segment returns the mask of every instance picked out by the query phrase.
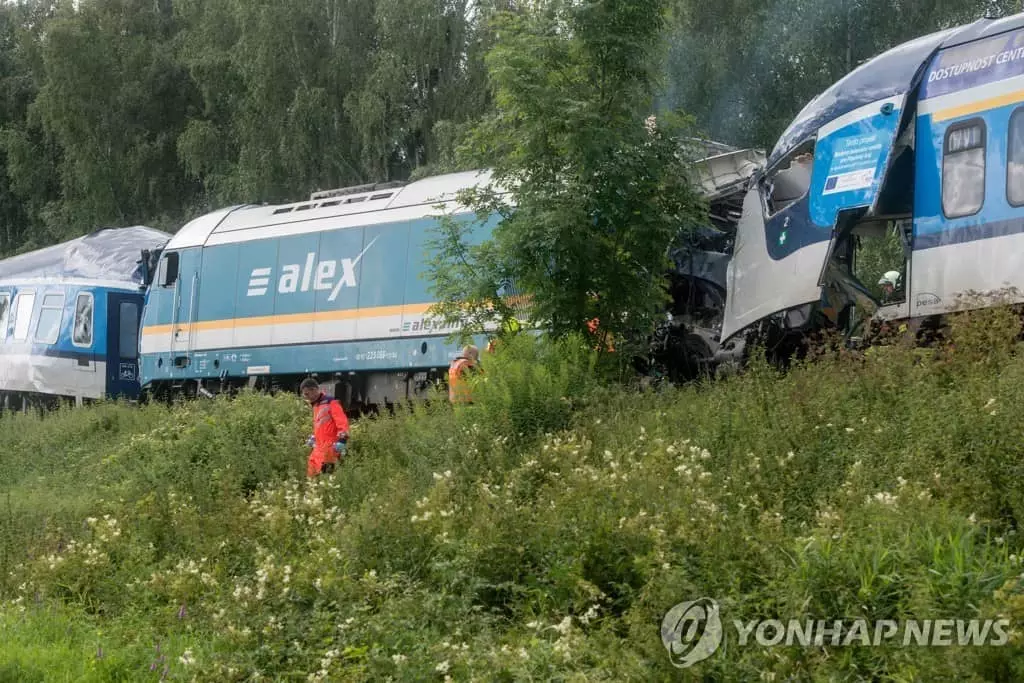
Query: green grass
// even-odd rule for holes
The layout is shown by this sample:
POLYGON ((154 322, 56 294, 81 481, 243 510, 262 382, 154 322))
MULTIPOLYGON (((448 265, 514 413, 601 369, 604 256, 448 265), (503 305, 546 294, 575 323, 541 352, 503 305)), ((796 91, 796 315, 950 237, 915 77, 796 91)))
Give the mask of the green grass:
POLYGON ((579 347, 513 344, 489 362, 474 405, 454 411, 441 400, 406 414, 355 424, 349 460, 334 477, 311 483, 303 478, 310 413, 295 397, 250 395, 171 407, 104 405, 47 417, 11 416, 0 419, 0 680, 159 680, 227 680, 573 680, 757 680, 767 671, 777 680, 1012 681, 1024 678, 1019 627, 1024 612, 1018 524, 1024 515, 1024 360, 1018 357, 1004 318, 994 314, 955 328, 954 352, 928 355, 893 345, 860 357, 830 357, 780 375, 762 364, 712 386, 653 392, 606 388, 579 347), (1010 617, 1012 638, 1004 647, 738 647, 732 619, 964 619, 1010 617), (705 595, 719 600, 730 639, 723 651, 688 670, 674 669, 659 636, 660 621, 673 604, 705 595))

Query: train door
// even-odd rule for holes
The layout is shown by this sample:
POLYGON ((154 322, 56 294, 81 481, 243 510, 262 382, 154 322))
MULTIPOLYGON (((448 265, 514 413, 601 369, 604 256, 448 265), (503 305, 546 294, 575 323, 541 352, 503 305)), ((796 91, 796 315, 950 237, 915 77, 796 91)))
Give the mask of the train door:
POLYGON ((175 368, 185 368, 188 364, 188 359, 192 346, 193 325, 197 309, 198 282, 201 254, 201 249, 189 249, 178 252, 167 252, 163 261, 163 269, 160 275, 162 286, 172 288, 170 346, 170 352, 175 368))
POLYGON ((139 395, 138 375, 139 329, 142 301, 142 297, 136 294, 112 292, 107 295, 107 393, 112 397, 121 396, 134 399, 139 395))

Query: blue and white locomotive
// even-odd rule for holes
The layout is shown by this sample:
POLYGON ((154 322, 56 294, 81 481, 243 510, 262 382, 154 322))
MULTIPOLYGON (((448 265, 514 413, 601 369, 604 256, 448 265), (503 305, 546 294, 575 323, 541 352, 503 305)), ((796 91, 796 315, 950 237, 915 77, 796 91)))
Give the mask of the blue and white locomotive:
POLYGON ((88 400, 119 397, 137 399, 140 391, 138 372, 138 332, 150 264, 148 255, 156 256, 171 235, 146 227, 134 227, 100 230, 79 238, 0 261, 0 403, 5 409, 18 410, 34 405, 51 405, 65 399, 79 405, 88 400))
POLYGON ((459 348, 444 341, 453 330, 434 326, 425 314, 432 303, 426 278, 427 241, 438 218, 437 202, 454 209, 459 221, 475 215, 454 206, 454 193, 487 179, 473 171, 402 184, 373 185, 314 193, 310 200, 278 206, 238 206, 201 216, 183 227, 165 246, 147 300, 141 331, 141 385, 155 395, 219 393, 244 386, 293 390, 307 374, 316 373, 323 383, 335 382, 335 393, 351 411, 373 411, 392 403, 415 397, 444 372, 459 348))
POLYGON ((728 342, 766 324, 798 335, 826 321, 857 335, 856 319, 907 320, 914 326, 956 310, 1024 300, 1024 14, 999 19, 986 19, 912 40, 866 62, 809 103, 785 131, 747 192, 729 268, 722 338, 728 342), (885 299, 870 291, 875 282, 860 281, 853 273, 868 240, 897 237, 902 251, 886 269, 900 274, 893 296, 885 299))

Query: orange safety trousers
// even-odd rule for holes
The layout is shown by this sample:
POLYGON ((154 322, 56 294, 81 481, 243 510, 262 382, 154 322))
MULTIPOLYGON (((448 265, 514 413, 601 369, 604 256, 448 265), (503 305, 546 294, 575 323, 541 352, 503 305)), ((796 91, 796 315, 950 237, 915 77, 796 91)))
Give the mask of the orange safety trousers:
POLYGON ((311 477, 319 474, 323 465, 327 463, 335 463, 340 459, 334 447, 340 436, 349 432, 349 423, 340 402, 332 396, 321 394, 320 398, 313 405, 313 415, 315 444, 308 460, 307 467, 307 475, 311 477))

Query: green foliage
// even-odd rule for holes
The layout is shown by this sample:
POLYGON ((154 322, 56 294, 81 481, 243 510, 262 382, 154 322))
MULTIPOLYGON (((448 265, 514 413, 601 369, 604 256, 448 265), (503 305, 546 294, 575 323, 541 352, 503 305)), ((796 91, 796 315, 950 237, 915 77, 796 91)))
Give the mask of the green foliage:
POLYGON ((854 276, 870 290, 880 300, 883 292, 877 283, 884 273, 894 270, 898 271, 905 258, 902 243, 896 228, 888 228, 883 238, 862 238, 855 260, 854 276))
POLYGON ((549 3, 536 11, 500 14, 496 20, 499 39, 486 58, 497 108, 475 127, 460 150, 462 158, 493 169, 493 186, 468 192, 463 200, 484 217, 500 216, 492 238, 476 251, 458 247, 456 230, 447 227, 444 237, 450 247, 434 265, 435 292, 443 304, 434 311, 449 316, 471 294, 470 310, 480 312, 498 304, 495 284, 512 279, 521 292, 529 296, 531 320, 556 334, 588 333, 588 321, 600 319, 601 333, 617 339, 646 336, 667 300, 667 250, 683 228, 700 220, 703 205, 694 188, 683 137, 687 123, 678 116, 649 117, 657 84, 656 57, 666 12, 664 2, 626 3, 608 0, 579 3, 549 3))
POLYGON ((202 211, 237 203, 295 200, 314 190, 373 181, 408 178, 415 168, 443 170, 450 163, 458 131, 488 105, 481 55, 490 42, 486 27, 489 3, 470 13, 466 2, 343 0, 315 3, 282 0, 263 4, 228 0, 198 1, 86 0, 54 3, 30 0, 0 7, 0 253, 36 248, 107 225, 143 223, 173 231, 202 211))
POLYGON ((333 476, 310 482, 303 476, 310 411, 297 397, 244 394, 235 400, 204 400, 172 407, 103 405, 49 415, 0 417, 0 680, 145 680, 166 677, 201 681, 284 680, 463 680, 630 680, 787 678, 797 680, 1019 680, 1024 673, 1019 626, 1024 610, 1019 524, 1024 515, 1019 448, 1024 432, 1015 412, 1024 384, 1024 365, 1008 335, 989 359, 966 340, 983 338, 992 321, 961 319, 953 331, 954 351, 924 356, 897 346, 796 365, 786 376, 757 361, 748 372, 706 387, 638 393, 602 388, 597 356, 582 337, 550 341, 517 335, 484 356, 473 404, 453 409, 443 397, 353 425, 350 458, 333 476), (1011 618, 1011 641, 1000 647, 740 646, 732 620, 1011 618), (671 666, 658 627, 672 605, 701 595, 718 600, 729 640, 721 651, 683 674, 671 666))
POLYGON ((536 435, 560 431, 569 427, 572 414, 584 406, 601 384, 597 354, 589 347, 585 338, 579 335, 549 341, 531 334, 519 334, 504 338, 497 345, 494 353, 486 355, 481 364, 483 373, 471 380, 475 405, 465 408, 469 419, 481 425, 491 434, 518 442, 525 436, 532 438, 536 435))

